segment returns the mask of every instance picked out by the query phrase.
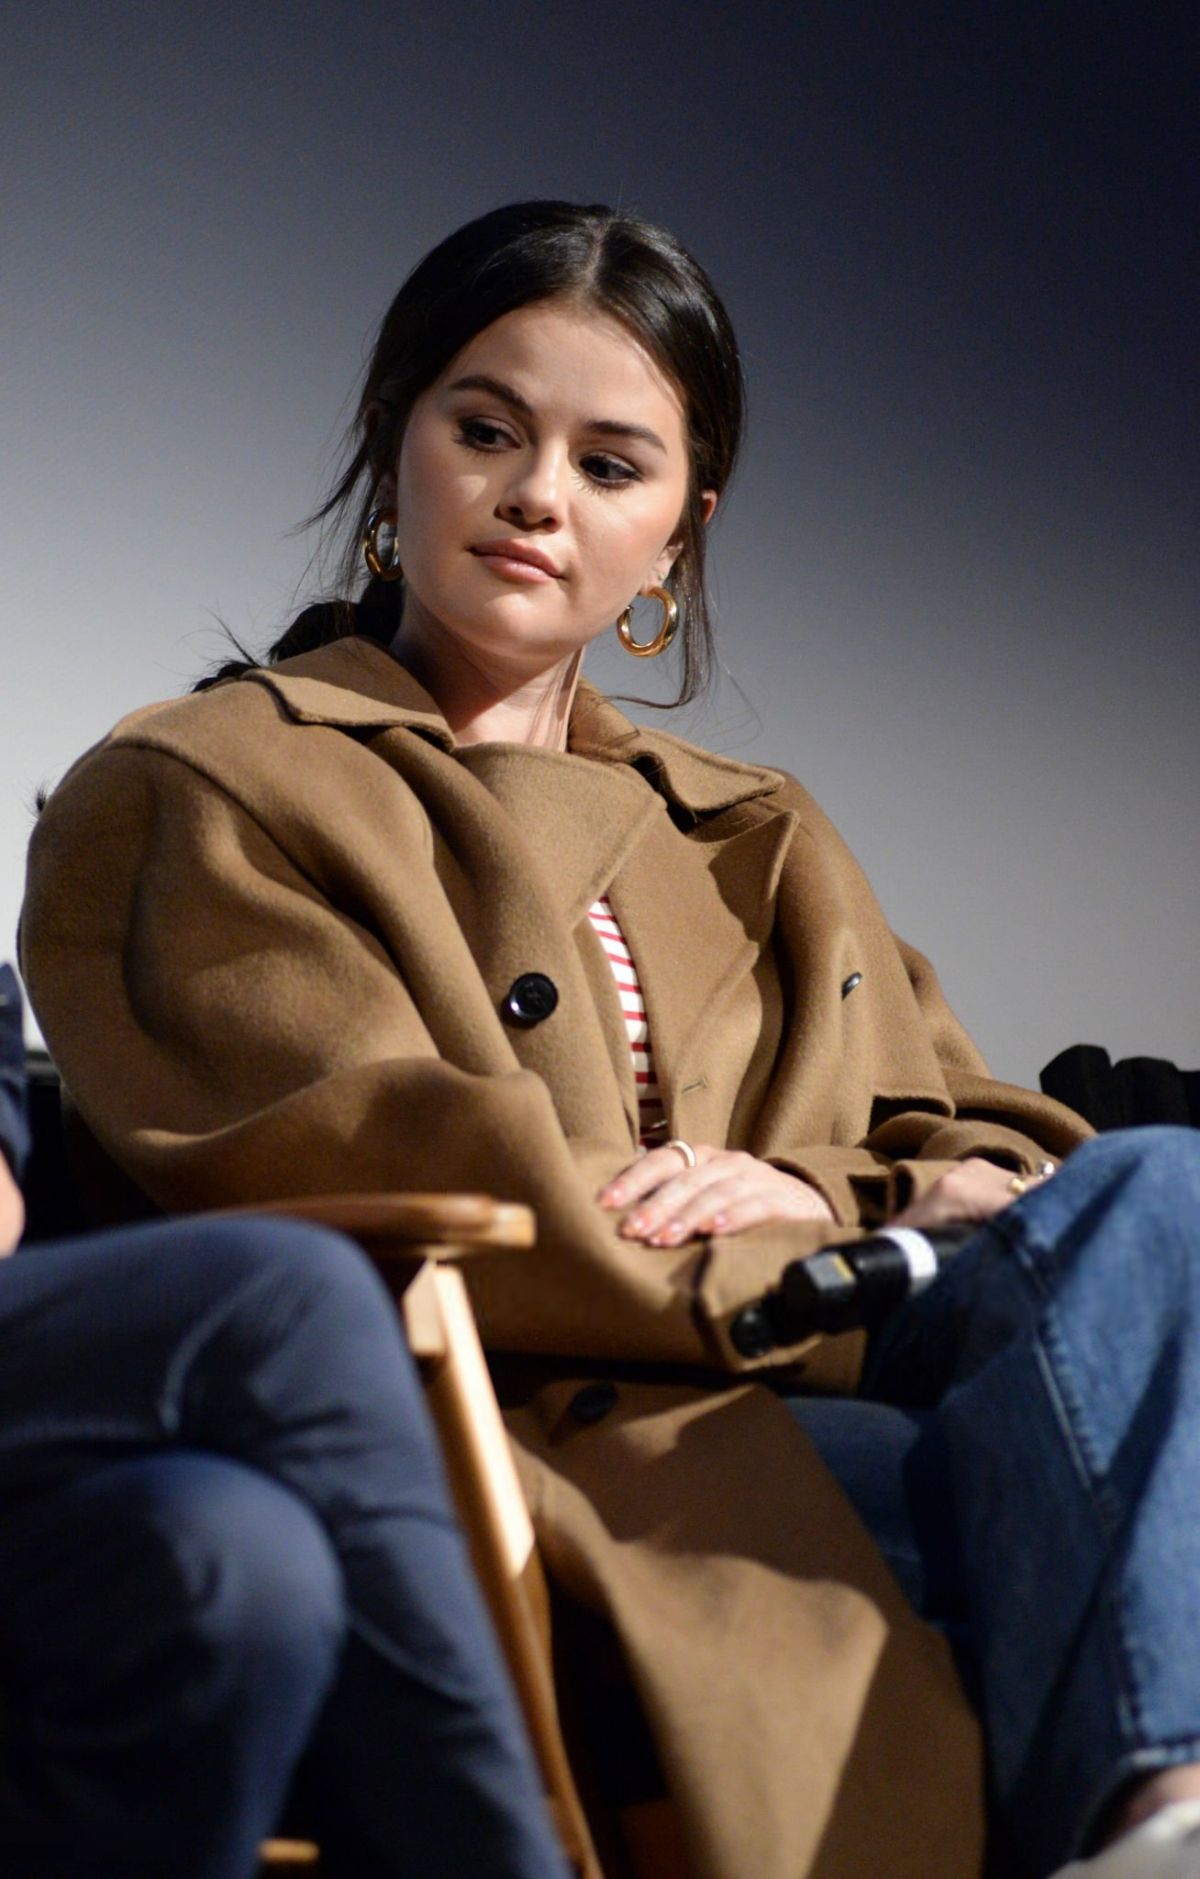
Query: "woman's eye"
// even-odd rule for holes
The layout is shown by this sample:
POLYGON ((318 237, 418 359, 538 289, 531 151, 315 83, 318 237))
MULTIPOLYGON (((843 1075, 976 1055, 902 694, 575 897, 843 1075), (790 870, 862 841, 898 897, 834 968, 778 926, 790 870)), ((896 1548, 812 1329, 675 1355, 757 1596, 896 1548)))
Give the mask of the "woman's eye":
POLYGON ((595 483, 610 486, 617 486, 641 479, 639 473, 629 462, 601 453, 592 453, 581 459, 581 466, 588 477, 595 483))
POLYGON ((480 418, 460 419, 458 432, 459 440, 474 448, 485 450, 502 449, 510 440, 507 430, 500 424, 490 420, 480 418))

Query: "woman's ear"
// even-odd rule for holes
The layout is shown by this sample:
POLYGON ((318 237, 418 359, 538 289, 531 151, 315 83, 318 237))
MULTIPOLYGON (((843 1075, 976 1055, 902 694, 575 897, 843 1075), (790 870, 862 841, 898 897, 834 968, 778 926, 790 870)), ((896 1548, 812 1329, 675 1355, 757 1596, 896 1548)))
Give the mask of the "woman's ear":
MULTIPOLYGON (((396 477, 394 467, 390 465, 379 476, 372 495, 371 509, 394 508, 396 504, 396 477)), ((381 401, 373 401, 362 413, 363 436, 369 446, 385 414, 385 407, 381 401)), ((376 452, 371 451, 371 458, 376 459, 376 452)))
POLYGON ((381 474, 375 486, 372 498, 372 509, 396 509, 396 475, 394 469, 388 469, 381 474))
MULTIPOLYGON (((653 579, 648 585, 662 584, 669 574, 683 547, 683 540, 681 535, 666 545, 654 566, 653 579)), ((703 526, 707 527, 715 511, 719 499, 716 491, 704 490, 700 498, 701 519, 703 526)))

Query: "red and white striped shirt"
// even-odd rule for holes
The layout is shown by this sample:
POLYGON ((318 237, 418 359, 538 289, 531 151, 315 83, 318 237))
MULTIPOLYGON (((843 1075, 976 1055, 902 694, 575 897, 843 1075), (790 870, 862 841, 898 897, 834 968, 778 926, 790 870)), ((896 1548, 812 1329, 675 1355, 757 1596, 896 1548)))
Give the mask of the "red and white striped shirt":
POLYGON ((614 975, 631 1050, 639 1105, 639 1133, 643 1145, 650 1146, 661 1139, 664 1109, 657 1079, 646 1011, 635 964, 607 897, 601 897, 588 910, 588 916, 599 938, 614 975))

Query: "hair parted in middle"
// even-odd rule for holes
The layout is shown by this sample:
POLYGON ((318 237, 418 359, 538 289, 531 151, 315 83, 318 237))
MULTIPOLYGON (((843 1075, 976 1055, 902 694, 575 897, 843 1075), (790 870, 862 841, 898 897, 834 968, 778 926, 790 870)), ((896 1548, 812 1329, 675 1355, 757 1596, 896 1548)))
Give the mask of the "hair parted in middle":
MULTIPOLYGON (((624 325, 676 390, 683 408, 689 463, 688 496, 681 529, 682 547, 667 583, 679 606, 684 660, 677 703, 685 703, 704 688, 712 666, 712 630, 705 586, 704 491, 724 492, 734 471, 744 424, 743 378, 736 340, 727 312, 704 270, 672 235, 649 222, 618 214, 606 207, 549 200, 518 203, 495 209, 456 230, 423 258, 404 282, 384 317, 359 396, 346 467, 311 521, 346 525, 339 577, 349 591, 361 566, 359 546, 380 478, 393 469, 414 404, 470 340, 508 312, 540 301, 561 299, 596 309, 624 325)), ((388 643, 399 621, 403 586, 371 579, 355 608, 338 601, 307 607, 270 650, 274 661, 354 631, 388 643)), ((228 665, 217 677, 243 668, 228 665)))

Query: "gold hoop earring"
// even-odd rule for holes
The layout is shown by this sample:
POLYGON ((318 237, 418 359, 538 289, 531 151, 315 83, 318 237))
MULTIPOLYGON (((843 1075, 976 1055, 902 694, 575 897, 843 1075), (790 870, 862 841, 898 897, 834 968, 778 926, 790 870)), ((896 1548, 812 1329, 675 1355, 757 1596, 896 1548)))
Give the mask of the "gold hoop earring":
POLYGON ((642 644, 634 640, 632 630, 632 605, 623 610, 616 622, 616 630, 621 643, 633 656, 640 658, 656 657, 667 649, 675 636, 679 621, 679 611, 675 598, 663 587, 657 586, 649 589, 646 598, 658 600, 663 610, 663 618, 655 638, 642 644))
POLYGON ((395 509, 377 508, 368 516, 361 546, 365 562, 372 576, 386 582, 402 579, 402 569, 395 557, 394 533, 397 522, 397 513, 395 509), (389 528, 393 533, 392 557, 385 565, 380 556, 378 546, 378 536, 381 528, 389 528))

